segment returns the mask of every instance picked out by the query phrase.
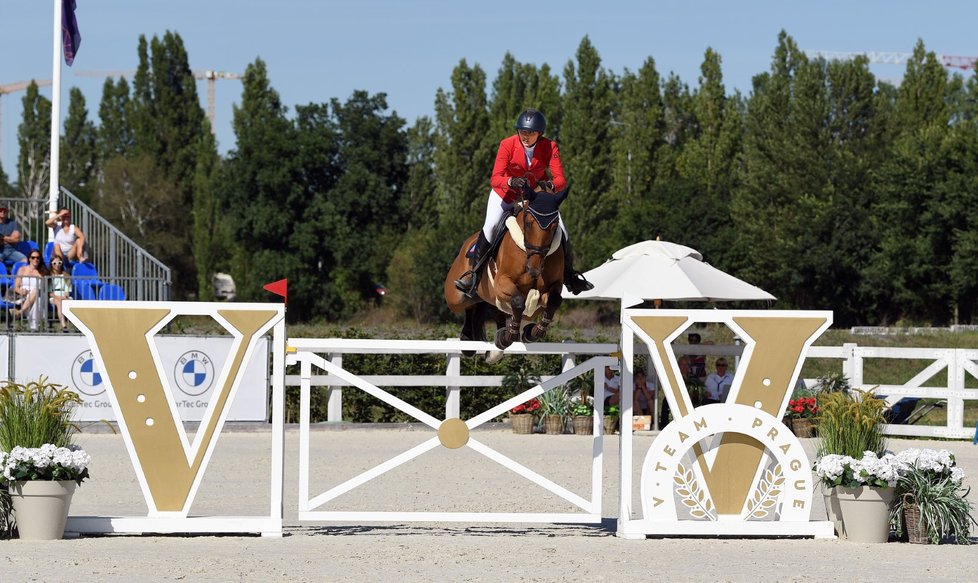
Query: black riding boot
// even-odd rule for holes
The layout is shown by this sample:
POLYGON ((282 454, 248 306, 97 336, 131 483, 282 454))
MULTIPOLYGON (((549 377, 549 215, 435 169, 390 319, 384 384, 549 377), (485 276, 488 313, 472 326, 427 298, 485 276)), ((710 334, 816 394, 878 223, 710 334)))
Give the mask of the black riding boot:
POLYGON ((566 236, 563 240, 564 250, 564 285, 572 294, 577 295, 584 291, 592 290, 594 285, 585 279, 581 273, 573 269, 573 254, 570 242, 566 236))
POLYGON ((479 280, 479 274, 490 246, 490 242, 485 237, 484 233, 480 229, 474 249, 474 256, 470 261, 470 270, 466 271, 460 278, 455 281, 455 285, 457 289, 468 296, 474 296, 479 280))

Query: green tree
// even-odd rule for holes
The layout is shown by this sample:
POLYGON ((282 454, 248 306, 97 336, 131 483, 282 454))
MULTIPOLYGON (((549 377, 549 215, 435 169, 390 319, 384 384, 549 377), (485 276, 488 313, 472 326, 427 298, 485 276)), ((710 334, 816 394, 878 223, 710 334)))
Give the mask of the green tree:
POLYGON ((99 115, 100 123, 97 130, 97 143, 98 153, 100 161, 106 161, 117 156, 127 156, 133 153, 135 146, 135 137, 132 122, 132 107, 130 99, 128 83, 124 77, 120 77, 116 83, 111 77, 104 82, 102 96, 99 107, 99 115))
MULTIPOLYGON (((233 107, 233 125, 236 137, 236 148, 230 152, 221 168, 216 195, 227 222, 230 238, 231 270, 240 300, 251 301, 266 297, 261 285, 291 275, 302 263, 292 256, 286 244, 287 235, 293 232, 301 214, 306 208, 308 193, 303 192, 296 163, 300 151, 295 128, 286 116, 287 111, 278 94, 270 85, 264 60, 258 59, 244 70, 242 103, 233 107)), ((303 301, 295 301, 289 317, 302 321, 311 313, 310 305, 303 301)))
POLYGON ((103 165, 103 177, 95 193, 94 203, 104 218, 127 234, 149 252, 168 265, 180 264, 177 255, 187 254, 186 240, 179 235, 179 223, 185 220, 177 194, 178 189, 148 155, 143 154, 131 158, 115 157, 103 165))
POLYGON ((220 159, 217 153, 213 135, 207 132, 202 138, 198 155, 194 186, 192 254, 195 264, 197 277, 196 294, 201 301, 214 301, 214 295, 212 281, 213 274, 221 270, 227 270, 230 266, 227 247, 228 237, 228 226, 221 216, 218 199, 215 193, 220 170, 220 159))
MULTIPOLYGON (((451 76, 452 92, 446 92, 439 87, 435 100, 435 175, 441 221, 454 226, 458 233, 472 233, 484 223, 485 205, 490 187, 489 182, 497 144, 488 139, 489 125, 485 84, 487 78, 479 65, 469 67, 464 59, 454 69, 451 76)), ((456 249, 461 243, 461 235, 449 245, 456 249)))
POLYGON ((560 150, 565 172, 572 186, 571 193, 561 210, 561 216, 567 224, 570 238, 574 243, 578 268, 596 265, 606 259, 600 240, 617 211, 609 196, 612 179, 612 160, 609 148, 614 97, 612 76, 601 67, 600 56, 586 35, 577 48, 576 61, 569 61, 564 70, 565 93, 564 98, 563 117, 560 128, 560 150))
POLYGON ((692 96, 692 108, 693 120, 691 134, 677 157, 676 168, 679 177, 688 184, 685 190, 692 195, 685 203, 673 209, 684 216, 684 231, 689 237, 687 244, 699 250, 712 263, 723 266, 727 254, 732 248, 735 231, 731 228, 730 205, 735 182, 736 157, 740 149, 740 115, 735 106, 737 100, 728 98, 722 79, 720 56, 711 49, 707 49, 701 68, 698 88, 692 96))
MULTIPOLYGON (((196 81, 189 67, 188 56, 180 36, 168 30, 161 39, 154 36, 147 47, 146 38, 141 35, 138 48, 139 62, 134 80, 132 117, 137 152, 152 157, 170 181, 177 186, 179 195, 177 202, 182 209, 193 209, 199 163, 204 165, 204 171, 211 166, 211 158, 216 155, 216 143, 209 137, 210 129, 196 91, 196 81)), ((182 246, 187 252, 174 258, 178 263, 172 264, 175 274, 174 289, 178 297, 196 290, 198 286, 195 261, 189 250, 194 248, 192 240, 195 221, 189 218, 176 225, 178 237, 187 242, 182 246)))
POLYGON ((405 162, 407 166, 407 180, 404 193, 399 199, 401 216, 403 216, 407 227, 418 229, 435 226, 438 220, 437 190, 434 173, 434 157, 435 151, 434 126, 431 118, 423 116, 417 119, 415 123, 407 132, 407 150, 405 162))
POLYGON ((28 87, 22 100, 23 106, 22 121, 18 128, 18 174, 17 189, 24 198, 46 199, 49 187, 50 167, 50 148, 51 102, 39 93, 37 84, 32 81, 28 87))
MULTIPOLYGON (((329 315, 334 317, 357 310, 373 295, 374 286, 385 279, 392 254, 403 234, 402 216, 398 212, 400 206, 398 198, 407 180, 407 137, 403 129, 405 121, 394 113, 387 113, 386 95, 369 95, 363 91, 356 91, 344 104, 333 98, 330 108, 339 134, 339 163, 343 170, 334 187, 328 192, 322 209, 343 218, 345 224, 334 232, 328 229, 332 223, 323 226, 323 238, 329 242, 328 251, 334 260, 330 276, 334 283, 338 309, 331 309, 329 315)), ((318 199, 313 206, 315 216, 319 216, 318 199)))
POLYGON ((662 219, 667 213, 659 201, 652 196, 657 177, 656 153, 665 145, 664 126, 664 106, 661 91, 661 80, 653 59, 648 57, 637 72, 625 71, 621 77, 617 117, 612 123, 613 180, 609 200, 617 210, 618 214, 614 230, 608 230, 601 256, 607 257, 617 249, 643 240, 652 239, 662 231, 662 219))
POLYGON ((1 162, 0 165, 0 197, 10 197, 14 195, 15 190, 9 181, 8 177, 4 171, 1 162))
POLYGON ((918 42, 906 69, 893 110, 895 132, 885 159, 878 172, 879 204, 873 209, 880 221, 880 250, 875 256, 870 272, 870 288, 877 291, 876 299, 885 321, 906 320, 942 323, 951 320, 955 308, 951 282, 947 274, 952 265, 954 225, 947 222, 948 214, 960 213, 949 190, 961 159, 951 129, 950 90, 947 73, 932 52, 927 52, 922 42, 918 42))
POLYGON ((72 87, 69 93, 69 103, 68 112, 64 122, 64 135, 61 140, 60 155, 59 182, 86 203, 90 201, 96 170, 97 155, 96 146, 96 132, 94 124, 89 120, 84 96, 78 88, 72 87))
POLYGON ((554 138, 561 121, 560 108, 561 103, 559 78, 551 73, 549 66, 545 64, 538 68, 534 65, 520 63, 507 51, 493 84, 489 107, 490 125, 489 143, 497 142, 514 133, 514 123, 519 113, 528 108, 538 109, 544 114, 548 122, 547 136, 554 138))
POLYGON ((952 238, 953 252, 949 271, 953 302, 953 323, 974 322, 978 313, 978 169, 976 165, 978 149, 978 78, 971 76, 962 90, 955 109, 956 122, 952 129, 955 157, 952 163, 956 170, 948 185, 948 191, 954 200, 946 211, 953 216, 952 238))
MULTIPOLYGON (((779 37, 770 72, 754 76, 752 96, 748 99, 745 126, 743 176, 732 202, 732 217, 745 262, 742 276, 779 297, 787 306, 798 307, 798 290, 805 285, 798 263, 805 253, 803 238, 810 219, 802 208, 805 200, 814 201, 811 183, 823 181, 824 164, 814 158, 810 141, 824 145, 826 134, 810 122, 808 129, 812 133, 803 135, 802 121, 820 119, 817 110, 802 111, 795 97, 795 92, 805 90, 796 80, 808 60, 783 30, 779 37)), ((805 102, 814 108, 818 107, 817 100, 805 102)))

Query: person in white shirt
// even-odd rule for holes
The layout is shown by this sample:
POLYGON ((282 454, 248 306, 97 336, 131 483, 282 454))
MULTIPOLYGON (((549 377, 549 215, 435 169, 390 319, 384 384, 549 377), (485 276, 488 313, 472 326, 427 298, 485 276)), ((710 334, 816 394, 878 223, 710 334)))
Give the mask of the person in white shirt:
POLYGON ((55 230, 53 252, 52 256, 61 257, 64 261, 87 262, 87 257, 84 250, 86 238, 78 225, 72 224, 70 210, 63 208, 46 220, 46 226, 55 230))
POLYGON ((605 391, 605 405, 618 405, 620 402, 620 388, 621 380, 620 376, 616 374, 610 366, 605 366, 605 377, 604 385, 605 391))
POLYGON ((726 359, 722 357, 717 359, 715 364, 716 372, 709 374, 705 382, 706 390, 706 404, 723 402, 726 398, 731 386, 733 382, 733 374, 728 371, 728 367, 726 359))

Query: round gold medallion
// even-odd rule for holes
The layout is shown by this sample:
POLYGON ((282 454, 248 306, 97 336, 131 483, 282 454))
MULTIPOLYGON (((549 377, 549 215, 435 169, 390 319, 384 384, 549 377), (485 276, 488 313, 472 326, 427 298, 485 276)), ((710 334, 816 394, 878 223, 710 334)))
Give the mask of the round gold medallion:
POLYGON ((451 449, 456 449, 462 447, 467 443, 469 436, 469 429, 465 423, 459 418, 449 418, 442 422, 438 430, 438 436, 441 443, 444 447, 451 449))

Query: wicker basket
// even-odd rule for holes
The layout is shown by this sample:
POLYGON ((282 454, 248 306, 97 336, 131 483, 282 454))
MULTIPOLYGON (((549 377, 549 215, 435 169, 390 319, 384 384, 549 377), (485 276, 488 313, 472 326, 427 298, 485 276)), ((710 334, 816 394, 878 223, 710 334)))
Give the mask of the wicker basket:
POLYGON ((530 414, 515 414, 511 416, 512 427, 515 434, 533 434, 534 420, 535 420, 534 415, 530 414))
POLYGON ((791 420, 791 427, 793 432, 797 437, 808 438, 813 437, 815 429, 813 421, 808 418, 795 418, 791 420))
POLYGON ((905 494, 903 497, 903 526, 908 538, 908 542, 914 544, 929 544, 930 542, 927 531, 927 527, 921 516, 920 507, 915 503, 912 494, 905 494))
POLYGON ((582 435, 593 435, 594 423, 593 417, 589 415, 583 416, 575 416, 572 418, 573 430, 575 434, 582 435))
POLYGON ((560 435, 564 433, 565 420, 563 416, 557 415, 547 415, 543 417, 544 432, 548 435, 560 435))

